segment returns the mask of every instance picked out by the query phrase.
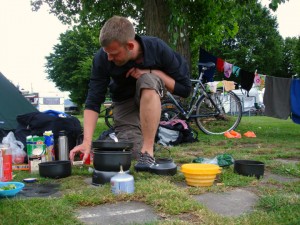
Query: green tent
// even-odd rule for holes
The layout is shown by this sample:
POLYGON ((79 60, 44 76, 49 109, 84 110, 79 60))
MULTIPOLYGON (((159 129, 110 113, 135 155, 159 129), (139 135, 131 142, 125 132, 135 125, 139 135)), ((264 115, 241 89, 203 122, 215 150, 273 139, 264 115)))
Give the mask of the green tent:
POLYGON ((5 76, 0 72, 0 130, 7 130, 5 131, 15 130, 18 124, 16 120, 16 116, 32 112, 38 112, 38 111, 20 92, 9 80, 7 80, 5 76))

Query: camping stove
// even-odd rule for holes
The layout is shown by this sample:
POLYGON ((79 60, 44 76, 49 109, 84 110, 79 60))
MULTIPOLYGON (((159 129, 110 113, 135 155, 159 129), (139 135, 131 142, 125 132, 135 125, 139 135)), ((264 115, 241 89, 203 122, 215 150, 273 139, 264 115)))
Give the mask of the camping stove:
MULTIPOLYGON (((102 185, 107 183, 111 183, 110 182, 111 177, 112 177, 118 173, 119 172, 102 171, 94 170, 92 176, 92 184, 96 186, 102 185)), ((124 172, 128 174, 129 174, 129 170, 125 171, 124 172)))

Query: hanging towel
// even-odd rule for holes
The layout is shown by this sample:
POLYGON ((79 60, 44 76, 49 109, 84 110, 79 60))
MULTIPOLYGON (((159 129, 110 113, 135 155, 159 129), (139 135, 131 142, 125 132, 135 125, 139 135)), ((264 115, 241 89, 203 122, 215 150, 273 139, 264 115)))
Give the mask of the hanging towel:
MULTIPOLYGON (((199 57, 199 62, 205 63, 210 62, 217 63, 217 57, 216 57, 204 50, 205 49, 200 48, 199 57)), ((213 80, 213 76, 216 70, 216 67, 210 67, 212 68, 208 69, 204 72, 203 81, 204 83, 208 82, 212 82, 213 80)), ((202 66, 198 66, 199 71, 203 70, 202 69, 202 66)))
POLYGON ((224 60, 220 58, 217 58, 217 71, 222 72, 224 71, 224 60))
POLYGON ((292 79, 291 84, 290 96, 291 110, 291 117, 293 122, 299 124, 300 124, 300 80, 298 79, 292 79))
POLYGON ((229 62, 224 62, 224 76, 227 78, 229 78, 232 72, 232 64, 228 63, 229 62))
POLYGON ((242 69, 240 69, 241 84, 241 88, 247 91, 247 95, 249 98, 249 92, 253 85, 254 79, 254 74, 253 72, 249 72, 242 69))
POLYGON ((261 84, 261 78, 258 73, 255 73, 254 81, 254 85, 256 86, 260 86, 261 84))
POLYGON ((225 91, 230 91, 235 89, 235 86, 234 81, 229 81, 223 80, 222 83, 223 81, 223 85, 225 89, 225 91))
POLYGON ((219 84, 219 81, 216 81, 212 82, 207 82, 207 85, 210 92, 216 93, 218 84, 219 84))
POLYGON ((291 78, 284 78, 278 77, 266 76, 265 85, 265 91, 263 99, 263 102, 265 106, 265 115, 271 117, 273 117, 281 119, 287 119, 289 116, 291 111, 290 108, 290 90, 291 78))
POLYGON ((239 76, 240 68, 240 67, 233 65, 232 72, 232 74, 236 76, 237 78, 239 76))
POLYGON ((260 84, 259 89, 262 90, 265 86, 265 81, 266 75, 260 74, 258 74, 260 78, 260 84))

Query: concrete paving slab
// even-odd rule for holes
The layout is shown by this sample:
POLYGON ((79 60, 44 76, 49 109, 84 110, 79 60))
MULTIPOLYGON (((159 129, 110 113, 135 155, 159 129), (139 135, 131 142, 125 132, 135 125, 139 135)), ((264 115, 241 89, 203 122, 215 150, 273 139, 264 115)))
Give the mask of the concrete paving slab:
POLYGON ((269 180, 270 179, 271 179, 281 182, 291 182, 300 181, 300 179, 295 177, 282 176, 277 174, 273 174, 269 172, 265 172, 263 177, 262 182, 265 182, 269 180))
POLYGON ((209 193, 198 195, 193 196, 196 200, 203 204, 209 209, 215 212, 224 216, 231 216, 235 217, 247 213, 251 212, 253 210, 253 206, 257 203, 258 197, 253 193, 249 191, 241 189, 236 189, 231 191, 222 193, 209 193))
POLYGON ((82 208, 77 211, 77 218, 85 224, 102 225, 113 225, 134 224, 143 224, 153 222, 159 220, 159 216, 155 213, 151 207, 143 203, 137 202, 120 202, 115 204, 106 204, 94 207, 88 207, 82 208))

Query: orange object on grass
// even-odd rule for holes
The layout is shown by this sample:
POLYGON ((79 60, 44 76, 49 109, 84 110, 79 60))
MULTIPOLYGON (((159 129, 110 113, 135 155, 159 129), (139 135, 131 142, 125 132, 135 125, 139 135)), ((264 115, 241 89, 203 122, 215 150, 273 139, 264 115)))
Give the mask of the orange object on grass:
POLYGON ((254 138, 256 137, 255 133, 252 131, 248 131, 245 133, 244 134, 245 137, 254 138))
POLYGON ((233 130, 231 130, 230 133, 232 135, 236 138, 241 138, 241 134, 233 130))
POLYGON ((229 133, 228 131, 224 133, 224 136, 227 138, 234 138, 236 137, 231 134, 230 135, 230 131, 229 133))

